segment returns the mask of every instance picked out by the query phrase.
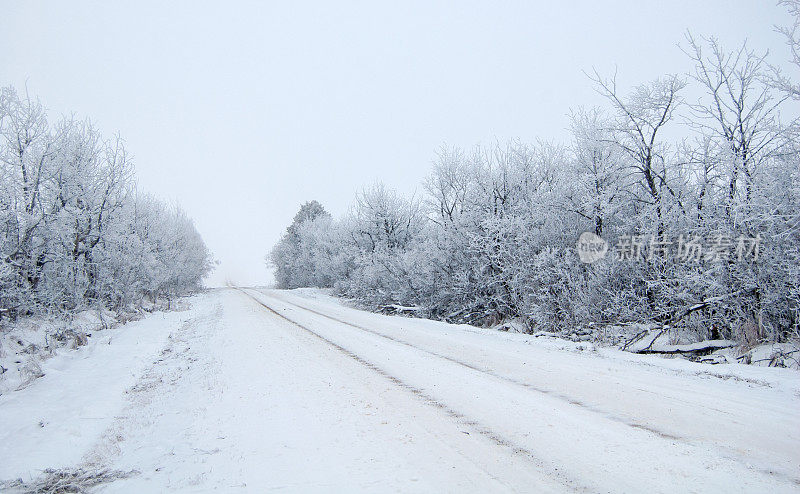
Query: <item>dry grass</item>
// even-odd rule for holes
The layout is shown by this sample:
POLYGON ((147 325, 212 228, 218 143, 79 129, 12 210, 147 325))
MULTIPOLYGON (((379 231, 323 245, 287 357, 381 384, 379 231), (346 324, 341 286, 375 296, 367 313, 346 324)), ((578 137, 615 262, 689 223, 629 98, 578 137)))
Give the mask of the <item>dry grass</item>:
POLYGON ((0 491, 5 493, 46 494, 85 493, 92 488, 104 483, 112 482, 118 479, 127 478, 139 472, 133 471, 126 472, 114 470, 89 470, 81 468, 77 469, 47 469, 37 478, 25 483, 22 479, 0 483, 0 491))

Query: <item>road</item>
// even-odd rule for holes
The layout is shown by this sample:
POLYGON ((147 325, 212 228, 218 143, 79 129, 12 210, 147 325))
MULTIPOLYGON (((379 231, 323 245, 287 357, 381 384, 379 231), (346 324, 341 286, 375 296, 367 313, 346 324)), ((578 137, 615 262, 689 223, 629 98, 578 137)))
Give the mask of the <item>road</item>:
POLYGON ((220 491, 353 492, 800 492, 800 382, 797 371, 736 366, 712 366, 626 354, 583 345, 409 318, 385 316, 354 310, 317 291, 285 291, 230 288, 211 291, 193 299, 193 308, 164 322, 114 336, 107 349, 99 345, 90 358, 59 363, 66 372, 52 372, 15 396, 0 396, 0 417, 6 412, 6 430, 0 438, 0 479, 35 476, 45 468, 75 467, 125 472, 131 475, 97 486, 100 492, 220 491))

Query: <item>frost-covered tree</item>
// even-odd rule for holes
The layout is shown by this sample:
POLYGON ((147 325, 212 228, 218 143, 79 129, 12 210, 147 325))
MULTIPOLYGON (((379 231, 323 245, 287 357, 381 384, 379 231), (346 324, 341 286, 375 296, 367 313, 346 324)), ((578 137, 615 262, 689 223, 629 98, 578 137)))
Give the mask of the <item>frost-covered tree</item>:
POLYGON ((619 146, 613 140, 613 123, 603 116, 602 111, 596 108, 589 110, 580 109, 571 113, 571 129, 573 140, 571 148, 572 162, 570 168, 570 179, 566 185, 565 196, 571 207, 571 211, 594 224, 594 233, 601 236, 610 225, 614 223, 617 214, 626 207, 626 192, 630 187, 630 174, 626 169, 626 161, 619 146))
MULTIPOLYGON (((783 35, 789 48, 791 55, 789 62, 793 65, 795 69, 800 69, 800 0, 783 0, 778 3, 786 8, 792 19, 791 25, 777 27, 778 32, 783 35)), ((792 78, 776 67, 772 67, 774 86, 795 100, 800 100, 800 82, 791 80, 792 78)))
POLYGON ((305 223, 314 223, 317 219, 330 218, 329 214, 319 202, 313 200, 303 204, 296 214, 292 223, 287 229, 279 242, 270 253, 267 260, 275 269, 275 277, 279 288, 294 288, 302 286, 330 286, 330 283, 320 283, 319 279, 315 279, 313 267, 308 258, 310 245, 305 244, 304 239, 314 239, 308 233, 305 223))
POLYGON ((768 79, 766 53, 758 54, 748 48, 746 42, 734 51, 726 52, 714 38, 706 40, 696 39, 687 33, 688 47, 685 51, 695 64, 695 71, 692 76, 706 93, 702 100, 691 106, 695 117, 692 121, 704 135, 712 135, 726 154, 726 168, 720 171, 725 175, 728 200, 727 212, 735 214, 737 205, 745 206, 751 201, 754 176, 765 161, 779 152, 786 143, 785 129, 779 122, 779 110, 788 95, 776 95, 768 79), (704 43, 709 51, 708 55, 704 51, 704 43))
POLYGON ((515 318, 531 330, 563 332, 635 322, 658 327, 679 339, 733 338, 748 344, 799 338, 800 292, 800 227, 800 153, 797 122, 782 120, 789 96, 785 86, 777 87, 765 58, 744 46, 726 53, 713 39, 698 41, 689 36, 687 54, 696 67, 686 78, 672 74, 622 92, 614 79, 592 78, 607 102, 606 108, 572 111, 570 144, 508 142, 468 149, 441 147, 437 152, 420 201, 406 199, 378 184, 360 193, 350 214, 341 219, 299 217, 272 253, 282 287, 327 286, 373 309, 413 307, 414 314, 486 326, 515 318), (604 260, 590 265, 579 262, 575 242, 582 231, 605 237, 612 248, 604 260), (679 247, 689 240, 728 249, 730 255, 689 257, 679 247), (738 258, 739 239, 760 237, 759 258, 738 258), (616 251, 624 237, 641 248, 640 255, 619 259, 616 251), (685 105, 682 94, 690 83, 703 98, 685 105))
POLYGON ((196 288, 210 268, 209 255, 195 228, 181 211, 167 209, 152 199, 145 204, 135 196, 132 164, 121 138, 105 139, 89 122, 67 117, 51 127, 41 102, 28 96, 20 96, 11 86, 0 89, 0 270, 0 313, 11 317, 45 311, 71 312, 82 308, 106 306, 121 310, 132 306, 144 296, 171 296, 196 288), (148 221, 143 221, 143 209, 152 210, 148 221))
POLYGON ((669 215, 668 210, 676 195, 674 170, 669 142, 663 138, 665 129, 675 117, 676 111, 683 102, 680 93, 687 85, 678 75, 669 75, 635 87, 629 95, 624 96, 619 93, 615 76, 607 80, 595 73, 594 81, 600 94, 610 102, 615 114, 615 119, 611 128, 612 140, 627 156, 630 168, 636 177, 635 186, 628 191, 638 210, 644 211, 651 219, 657 235, 663 235, 669 215))

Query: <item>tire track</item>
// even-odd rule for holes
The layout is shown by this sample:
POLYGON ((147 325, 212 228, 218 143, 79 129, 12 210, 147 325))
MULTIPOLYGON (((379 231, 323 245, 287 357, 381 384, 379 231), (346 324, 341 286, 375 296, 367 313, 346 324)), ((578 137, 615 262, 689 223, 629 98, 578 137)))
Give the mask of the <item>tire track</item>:
POLYGON ((277 311, 242 288, 233 287, 268 311, 272 314, 295 326, 337 350, 344 355, 383 377, 394 385, 408 392, 425 404, 439 410, 447 416, 489 440, 493 443, 510 451, 515 455, 523 457, 532 463, 538 470, 568 489, 574 492, 595 492, 593 488, 583 485, 572 479, 567 478, 561 470, 548 464, 538 457, 530 450, 496 433, 486 426, 453 409, 435 398, 422 389, 409 384, 398 378, 372 362, 367 360, 335 342, 321 335, 310 328, 293 320, 277 311))
MULTIPOLYGON (((647 431, 664 439, 682 442, 688 444, 692 441, 687 438, 675 435, 658 429, 649 425, 637 422, 605 412, 574 398, 550 389, 539 387, 527 382, 504 375, 495 372, 441 353, 426 349, 395 337, 329 315, 295 303, 280 297, 275 297, 285 303, 328 319, 380 337, 455 364, 528 390, 550 396, 596 414, 602 415, 603 417, 636 429, 647 431)), ((259 290, 262 295, 271 296, 264 293, 259 290)))
MULTIPOLYGON (((697 443, 689 438, 677 435, 661 430, 656 427, 604 411, 565 394, 549 389, 539 387, 527 382, 497 373, 491 370, 413 344, 406 341, 354 323, 335 317, 276 296, 264 293, 261 289, 255 289, 259 294, 277 299, 284 303, 327 319, 368 333, 432 356, 527 390, 555 398, 607 419, 624 425, 633 429, 652 434, 664 440, 675 441, 690 447, 697 447, 697 443)), ((738 454, 715 445, 721 457, 749 468, 768 476, 779 478, 800 487, 800 478, 781 472, 766 468, 753 467, 746 459, 741 458, 738 454)), ((300 325, 283 315, 277 314, 296 325, 300 325)))

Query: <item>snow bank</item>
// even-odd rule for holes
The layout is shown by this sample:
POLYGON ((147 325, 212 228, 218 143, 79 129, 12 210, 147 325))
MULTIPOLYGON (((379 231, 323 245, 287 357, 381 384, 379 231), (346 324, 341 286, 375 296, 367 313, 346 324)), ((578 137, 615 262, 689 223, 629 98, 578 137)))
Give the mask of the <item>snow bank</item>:
MULTIPOLYGON (((3 421, 0 432, 0 480, 12 480, 27 471, 32 475, 54 467, 70 469, 78 465, 82 457, 110 425, 125 403, 127 389, 131 388, 165 345, 169 335, 199 313, 210 309, 199 304, 197 309, 154 313, 140 320, 103 329, 94 329, 86 343, 75 350, 62 346, 46 346, 50 338, 47 332, 65 327, 63 322, 28 319, 21 321, 2 336, 4 344, 13 343, 13 348, 6 347, 3 362, 23 362, 14 368, 37 365, 40 379, 33 379, 20 385, 20 371, 13 372, 12 379, 3 380, 6 391, 0 397, 3 421), (16 353, 30 344, 43 345, 39 351, 28 354, 16 353), (17 337, 23 344, 14 341, 17 337)), ((83 324, 108 322, 108 314, 93 316, 86 314, 77 324, 85 329, 98 326, 83 324)), ((200 294, 190 300, 201 300, 206 294, 200 294)))
POLYGON ((188 310, 187 302, 179 299, 171 304, 152 304, 137 311, 118 315, 109 310, 84 310, 68 318, 44 317, 40 316, 25 318, 0 328, 0 395, 27 387, 35 380, 43 376, 42 366, 43 362, 55 356, 87 345, 97 333, 141 318, 141 311, 150 312, 158 310, 188 310))

